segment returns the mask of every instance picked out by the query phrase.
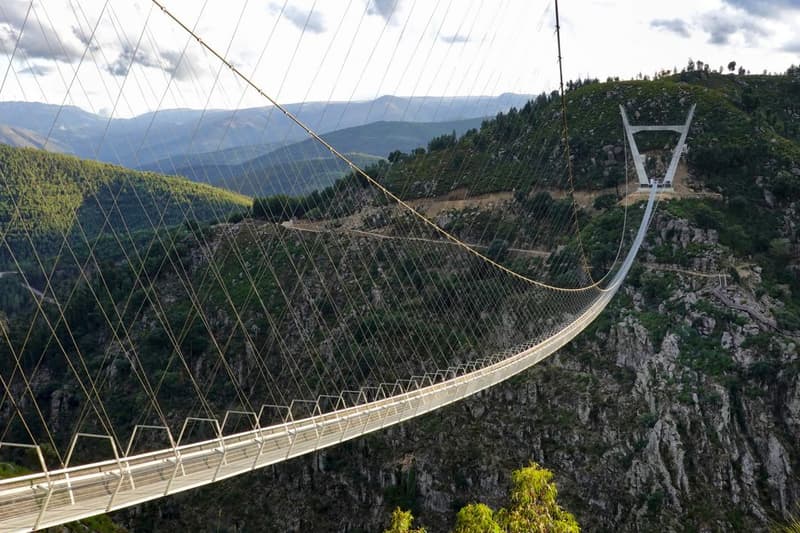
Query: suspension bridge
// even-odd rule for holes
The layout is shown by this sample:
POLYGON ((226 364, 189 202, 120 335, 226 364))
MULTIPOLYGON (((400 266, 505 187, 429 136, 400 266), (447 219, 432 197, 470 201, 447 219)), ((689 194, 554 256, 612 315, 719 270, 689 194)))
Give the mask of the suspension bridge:
MULTIPOLYGON (((629 158, 648 197, 636 212, 625 207, 615 260, 600 267, 590 265, 575 201, 564 95, 554 101, 565 121, 555 137, 538 128, 524 157, 525 194, 515 215, 533 222, 514 238, 509 228, 479 218, 452 225, 425 217, 409 203, 413 181, 401 171, 418 172, 421 166, 362 169, 302 119, 302 110, 291 111, 257 80, 257 67, 248 75, 229 56, 248 6, 244 3, 227 48, 208 43, 200 32, 202 13, 192 25, 157 0, 138 20, 127 24, 109 1, 94 15, 70 2, 82 51, 60 74, 64 90, 43 145, 59 132, 61 116, 75 99, 93 105, 85 87, 99 80, 111 110, 93 149, 97 155, 116 126, 113 117, 135 98, 155 101, 143 138, 130 140, 137 162, 147 162, 148 136, 157 134, 156 117, 172 103, 181 108, 180 75, 204 95, 206 106, 189 131, 191 153, 213 98, 222 92, 238 114, 247 96, 266 100, 263 134, 277 123, 309 139, 348 169, 350 176, 303 199, 301 212, 293 202, 316 178, 289 164, 287 192, 255 223, 226 197, 213 195, 207 215, 172 189, 138 192, 138 175, 126 173, 79 190, 90 206, 76 206, 43 240, 34 206, 53 202, 44 188, 31 193, 33 200, 14 193, 15 169, 0 167, 9 215, 1 219, 2 274, 28 291, 30 301, 0 315, 3 397, 1 451, 40 470, 0 480, 0 531, 28 531, 58 525, 186 491, 338 444, 434 411, 499 383, 537 364, 576 337, 603 311, 626 280, 655 213, 659 189, 671 185, 695 109, 681 126, 631 126, 621 106, 620 137, 627 136, 623 181, 627 187, 629 158), (666 129, 681 134, 665 180, 647 177, 633 134, 666 129), (156 16, 186 39, 174 63, 159 66, 164 79, 155 79, 150 69, 166 58, 151 27, 156 16), (41 383, 61 388, 65 413, 48 411, 41 383), (520 257, 513 262, 491 252, 496 242, 509 242, 520 257), (555 183, 570 192, 562 205, 542 193, 555 183), (128 51, 118 58, 106 56, 103 35, 128 51), (313 219, 320 229, 297 231, 297 217, 313 219), (554 168, 550 153, 567 151, 554 168)), ((44 3, 22 2, 15 18, 0 8, 0 17, 17 21, 12 46, 6 46, 7 66, 0 91, 43 89, 44 74, 36 74, 34 49, 24 36, 52 34, 50 55, 62 57, 69 46, 59 41, 44 3), (21 76, 23 69, 33 74, 33 86, 21 76)), ((481 180, 484 187, 508 178, 484 159, 454 153, 426 169, 436 180, 446 167, 481 180)), ((242 176, 226 176, 220 185, 232 188, 233 178, 258 181, 264 172, 252 166, 242 176)), ((380 39, 397 23, 411 33, 413 8, 404 22, 386 17, 380 39)), ((234 115, 223 124, 218 149, 236 124, 234 115)), ((489 69, 495 59, 489 53, 471 64, 489 69)), ((480 4, 465 12, 465 21, 480 19, 480 4)), ((540 27, 552 15, 549 4, 541 4, 540 27)), ((488 33, 476 38, 489 49, 497 36, 488 33)), ((475 28, 466 22, 457 29, 469 38, 475 28)), ((457 75, 452 82, 463 92, 465 78, 457 75)), ((309 11, 300 40, 314 19, 309 11)), ((429 68, 438 74, 448 57, 429 68)))

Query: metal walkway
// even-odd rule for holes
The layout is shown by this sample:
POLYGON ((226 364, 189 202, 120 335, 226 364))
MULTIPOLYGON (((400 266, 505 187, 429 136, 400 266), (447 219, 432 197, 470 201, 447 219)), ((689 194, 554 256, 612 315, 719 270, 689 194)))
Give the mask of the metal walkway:
POLYGON ((182 445, 158 451, 0 481, 0 532, 28 531, 57 525, 134 505, 208 484, 340 443, 435 410, 494 385, 536 364, 559 349, 580 333, 603 311, 623 282, 640 247, 652 216, 657 189, 654 185, 650 191, 643 218, 630 250, 607 289, 566 327, 545 340, 534 345, 523 346, 514 354, 503 354, 450 371, 453 377, 425 386, 419 382, 410 390, 385 398, 302 419, 197 443, 182 445))

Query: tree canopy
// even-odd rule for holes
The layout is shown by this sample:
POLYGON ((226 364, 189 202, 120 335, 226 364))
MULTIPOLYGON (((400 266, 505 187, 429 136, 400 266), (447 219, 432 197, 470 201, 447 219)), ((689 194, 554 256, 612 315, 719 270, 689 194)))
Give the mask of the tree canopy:
POLYGON ((470 504, 462 508, 458 513, 456 519, 456 524, 453 533, 503 533, 503 530, 495 520, 494 513, 491 508, 484 504, 478 503, 476 504, 470 504))
POLYGON ((390 526, 384 533, 426 533, 425 528, 416 528, 412 529, 413 517, 412 513, 409 511, 404 511, 399 508, 397 508, 393 511, 390 526))
MULTIPOLYGON (((534 462, 528 466, 513 472, 508 507, 494 511, 487 505, 480 503, 473 503, 464 507, 458 512, 453 533, 580 533, 580 527, 572 514, 562 508, 557 501, 558 490, 553 480, 553 473, 534 462)), ((384 533, 425 533, 425 529, 411 529, 413 520, 411 512, 397 508, 393 513, 390 527, 384 533)))
POLYGON ((512 474, 512 486, 510 492, 510 506, 506 509, 501 509, 497 514, 497 519, 502 531, 509 533, 528 533, 532 532, 549 533, 578 533, 580 529, 573 515, 561 508, 557 501, 557 487, 552 480, 553 473, 535 463, 531 463, 529 467, 518 470, 512 474))

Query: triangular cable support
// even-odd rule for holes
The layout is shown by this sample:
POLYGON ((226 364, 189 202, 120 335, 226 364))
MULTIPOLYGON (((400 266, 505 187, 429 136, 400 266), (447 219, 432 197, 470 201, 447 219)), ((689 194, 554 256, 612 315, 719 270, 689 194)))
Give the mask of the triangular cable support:
POLYGON ((697 104, 693 104, 688 113, 685 123, 681 125, 631 125, 624 107, 620 105, 619 107, 628 144, 631 149, 631 156, 633 160, 640 186, 640 190, 648 189, 656 185, 666 190, 671 190, 680 159, 683 154, 687 138, 697 104), (663 178, 649 177, 644 166, 644 160, 638 148, 634 135, 640 132, 662 132, 671 131, 681 134, 672 154, 668 168, 663 178))

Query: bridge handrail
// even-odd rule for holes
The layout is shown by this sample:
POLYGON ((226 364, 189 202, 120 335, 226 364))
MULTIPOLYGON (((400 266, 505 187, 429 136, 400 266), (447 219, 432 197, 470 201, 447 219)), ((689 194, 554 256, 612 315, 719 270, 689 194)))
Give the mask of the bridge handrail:
MULTIPOLYGON (((652 216, 657 187, 652 187, 641 224, 628 254, 606 289, 564 328, 542 341, 520 345, 517 352, 493 363, 443 381, 370 402, 299 419, 207 440, 119 458, 27 475, 0 481, 0 496, 10 497, 33 490, 30 500, 34 507, 38 505, 35 490, 47 490, 47 498, 41 508, 45 509, 53 493, 66 488, 70 495, 81 487, 91 487, 92 483, 113 477, 120 480, 127 475, 132 481, 136 472, 148 470, 160 464, 174 465, 175 473, 180 466, 190 464, 191 460, 210 456, 216 452, 222 455, 260 443, 261 447, 251 468, 243 469, 217 477, 222 461, 216 467, 213 477, 175 488, 146 495, 114 505, 114 499, 122 484, 121 480, 108 504, 92 513, 80 508, 69 516, 69 520, 124 507, 235 475, 258 467, 258 460, 265 442, 287 437, 296 437, 314 430, 317 442, 313 448, 305 448, 292 454, 293 439, 285 458, 291 457, 337 443, 322 443, 322 438, 333 424, 338 424, 342 439, 355 437, 436 409, 491 386, 537 363, 571 340, 602 311, 622 284, 640 247, 652 216), (383 423, 368 427, 372 415, 392 408, 396 411, 379 418, 383 423), (348 436, 351 419, 365 420, 363 428, 348 436), (398 415, 412 405, 416 405, 415 413, 398 415), (438 401, 425 404, 424 399, 439 396, 438 401), (452 389, 459 393, 451 397, 443 394, 452 389), (341 431, 342 422, 347 422, 346 430, 341 431)), ((31 527, 61 523, 59 519, 41 523, 41 515, 31 527)))

